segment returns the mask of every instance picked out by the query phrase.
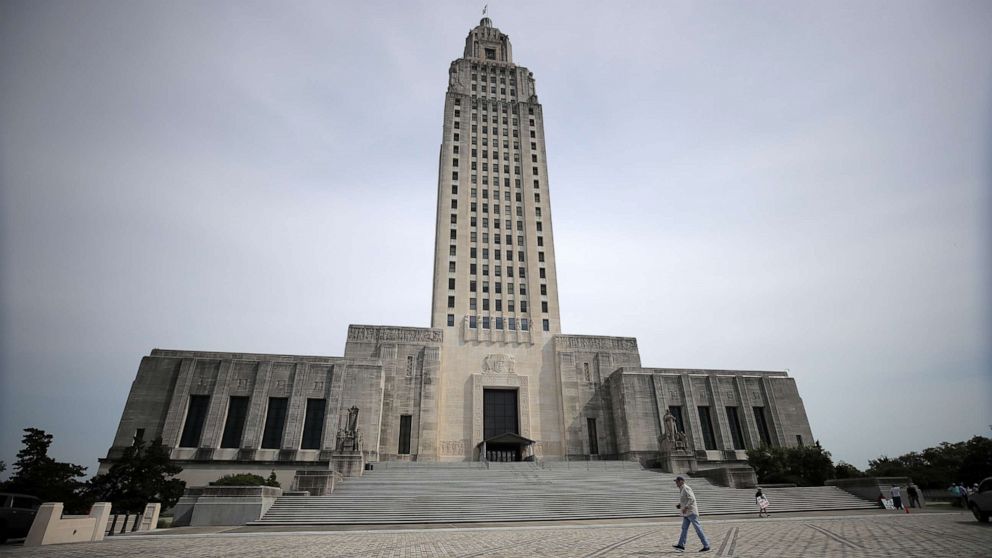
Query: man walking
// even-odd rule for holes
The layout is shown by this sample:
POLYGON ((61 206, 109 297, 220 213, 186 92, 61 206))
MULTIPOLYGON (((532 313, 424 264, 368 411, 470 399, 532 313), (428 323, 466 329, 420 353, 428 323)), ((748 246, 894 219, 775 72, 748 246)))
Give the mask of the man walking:
POLYGON ((677 476, 675 482, 680 491, 680 501, 676 507, 681 510, 683 518, 680 537, 678 543, 673 547, 679 551, 684 551, 689 525, 692 524, 703 546, 699 552, 706 552, 710 550, 710 545, 699 523, 698 517, 699 513, 694 494, 692 490, 685 482, 685 478, 681 476, 677 476))

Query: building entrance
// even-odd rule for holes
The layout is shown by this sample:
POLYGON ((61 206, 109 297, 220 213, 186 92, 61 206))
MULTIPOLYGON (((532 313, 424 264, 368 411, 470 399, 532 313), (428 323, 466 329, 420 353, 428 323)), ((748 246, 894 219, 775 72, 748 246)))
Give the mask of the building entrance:
POLYGON ((521 461, 523 456, 520 447, 513 438, 502 440, 504 434, 518 435, 518 394, 517 390, 499 389, 485 389, 483 393, 483 411, 484 439, 491 442, 485 445, 484 456, 487 461, 521 461))
POLYGON ((485 389, 483 394, 484 398, 483 413, 484 439, 489 439, 505 433, 518 434, 518 403, 516 390, 496 389, 485 389))

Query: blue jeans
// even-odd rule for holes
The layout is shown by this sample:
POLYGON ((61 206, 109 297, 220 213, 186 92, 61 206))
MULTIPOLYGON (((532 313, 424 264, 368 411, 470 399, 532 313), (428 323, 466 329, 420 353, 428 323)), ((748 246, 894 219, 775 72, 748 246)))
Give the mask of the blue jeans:
POLYGON ((684 547, 686 541, 689 525, 692 524, 698 537, 704 547, 708 548, 710 545, 699 523, 697 514, 690 514, 683 517, 680 537, 677 545, 684 547))

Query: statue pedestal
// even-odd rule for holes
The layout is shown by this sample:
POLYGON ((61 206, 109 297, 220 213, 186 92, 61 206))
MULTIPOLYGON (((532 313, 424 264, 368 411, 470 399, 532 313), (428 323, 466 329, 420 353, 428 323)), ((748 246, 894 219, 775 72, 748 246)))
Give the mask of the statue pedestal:
POLYGON ((665 437, 659 438, 659 464, 662 470, 669 473, 691 473, 698 470, 696 455, 686 447, 677 447, 673 441, 665 437))
POLYGON ((330 461, 330 465, 332 470, 338 473, 343 477, 359 477, 363 475, 365 462, 363 453, 360 451, 336 451, 331 454, 330 461))

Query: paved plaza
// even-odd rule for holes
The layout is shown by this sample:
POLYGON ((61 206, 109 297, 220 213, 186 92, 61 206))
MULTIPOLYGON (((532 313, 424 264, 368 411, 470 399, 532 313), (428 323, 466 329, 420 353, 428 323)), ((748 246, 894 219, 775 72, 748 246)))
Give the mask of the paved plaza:
MULTIPOLYGON (((544 525, 508 526, 485 528, 444 528, 393 530, 359 530, 312 532, 244 532, 240 529, 220 532, 114 537, 103 542, 31 548, 7 545, 0 554, 12 557, 124 557, 128 556, 197 558, 229 556, 277 558, 306 557, 388 557, 405 558, 456 557, 637 557, 679 554, 670 546, 678 539, 679 523, 668 519, 662 521, 619 524, 544 525)), ((992 525, 977 523, 969 513, 922 513, 915 514, 873 513, 757 518, 703 518, 703 525, 713 545, 709 556, 764 557, 815 557, 822 556, 871 557, 992 556, 992 525)), ((700 547, 691 530, 686 552, 695 553, 700 547)))

